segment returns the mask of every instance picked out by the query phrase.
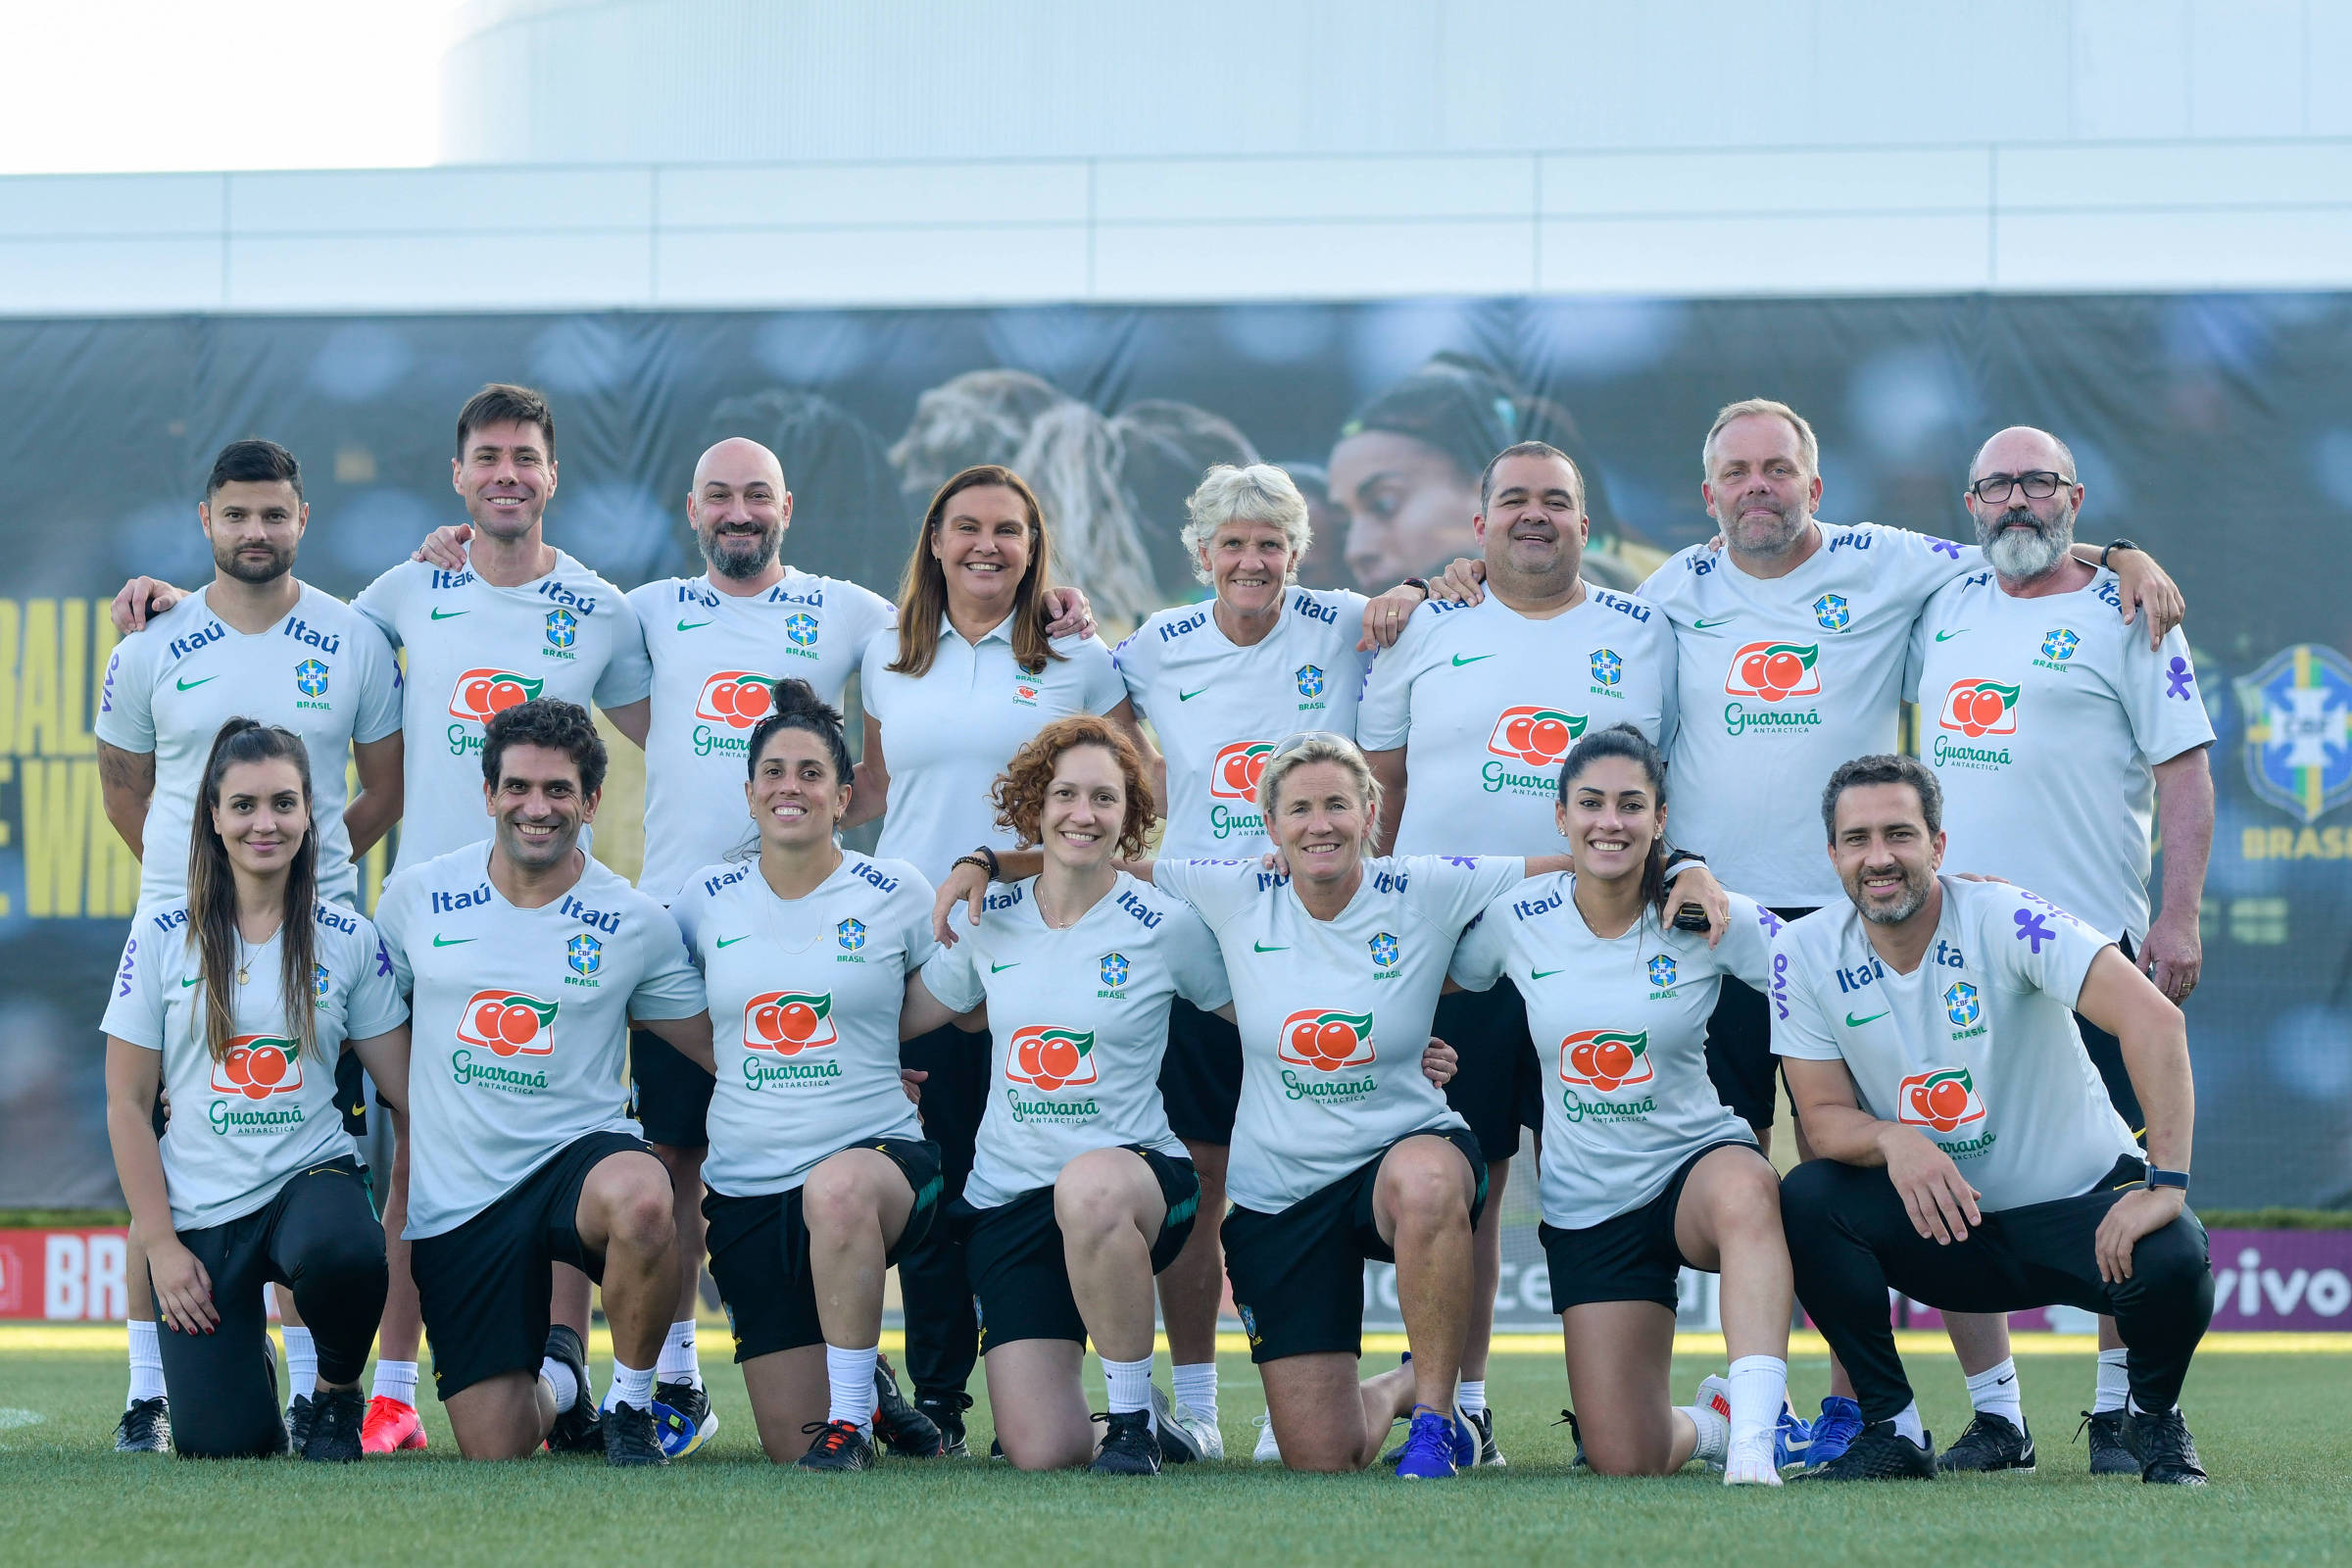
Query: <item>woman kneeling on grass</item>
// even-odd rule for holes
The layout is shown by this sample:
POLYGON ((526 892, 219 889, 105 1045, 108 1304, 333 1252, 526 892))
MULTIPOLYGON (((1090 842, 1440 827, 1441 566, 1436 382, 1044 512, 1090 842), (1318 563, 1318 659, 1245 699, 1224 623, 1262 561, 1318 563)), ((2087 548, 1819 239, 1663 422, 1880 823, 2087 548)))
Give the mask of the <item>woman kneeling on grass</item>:
POLYGON ((364 1399, 358 1388, 387 1294, 384 1238, 335 1102, 334 1065, 344 1048, 356 1052, 386 1103, 407 1104, 408 1012, 369 920, 319 901, 308 754, 299 735, 239 717, 220 729, 201 777, 185 900, 145 906, 135 915, 104 1019, 109 1136, 135 1231, 146 1243, 177 1451, 186 1456, 258 1457, 289 1451, 266 1339, 265 1286, 288 1286, 318 1348, 318 1385, 297 1395, 298 1449, 306 1460, 359 1461, 364 1399), (164 1129, 153 1123, 160 1086, 175 1113, 164 1129))

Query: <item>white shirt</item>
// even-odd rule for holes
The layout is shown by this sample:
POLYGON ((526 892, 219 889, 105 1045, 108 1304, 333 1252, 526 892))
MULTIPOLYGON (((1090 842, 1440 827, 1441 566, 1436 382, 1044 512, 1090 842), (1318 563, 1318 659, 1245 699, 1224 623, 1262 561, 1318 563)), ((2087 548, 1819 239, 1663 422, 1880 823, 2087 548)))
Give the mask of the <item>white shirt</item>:
POLYGON ((1827 857, 1819 815, 1819 795, 1836 767, 1856 757, 1896 752, 1904 665, 1913 620, 1936 589, 1984 565, 1978 548, 1872 523, 1822 527, 1822 546, 1789 574, 1773 580, 1750 576, 1726 553, 1694 545, 1668 561, 1640 590, 1671 618, 1679 645, 1680 725, 1670 753, 1672 839, 1706 856, 1716 878, 1769 906, 1819 906, 1845 901, 1827 857))
POLYGON ((401 671, 383 633, 351 606, 304 583, 294 610, 264 632, 242 634, 211 613, 204 591, 193 592, 118 645, 110 660, 93 733, 108 746, 155 758, 155 781, 144 824, 140 902, 167 903, 184 897, 194 806, 207 760, 221 724, 239 715, 289 729, 302 736, 310 762, 319 896, 352 908, 358 906, 358 876, 344 820, 350 744, 377 741, 402 729, 401 671))
POLYGON ((1035 674, 1018 667, 1011 645, 1011 616, 984 635, 977 646, 965 641, 943 613, 938 647, 931 668, 920 677, 886 670, 899 652, 895 635, 871 640, 860 674, 863 709, 881 724, 889 778, 889 805, 877 850, 883 858, 907 860, 934 883, 944 878, 956 858, 983 843, 1003 851, 1014 847, 1012 834, 996 826, 990 787, 1017 752, 1045 723, 1077 713, 1106 714, 1127 698, 1124 684, 1098 637, 1054 639, 1053 658, 1035 674))
POLYGON ((1399 854, 1433 855, 1474 851, 1542 856, 1559 849, 1555 817, 1561 760, 1575 741, 1590 730, 1628 721, 1661 746, 1675 727, 1677 642, 1666 617, 1642 601, 1586 583, 1586 600, 1549 619, 1523 616, 1490 594, 1477 606, 1432 602, 1415 610, 1398 641, 1374 663, 1358 717, 1358 740, 1369 753, 1408 747, 1406 801, 1395 847, 1399 854))
POLYGON ((1273 630, 1256 644, 1239 647, 1217 625, 1211 601, 1157 612, 1115 649, 1112 657, 1136 709, 1153 727, 1166 761, 1168 800, 1161 803, 1167 825, 1158 852, 1163 858, 1247 857, 1269 849, 1255 787, 1275 743, 1299 730, 1324 730, 1352 738, 1358 702, 1372 656, 1356 652, 1366 599, 1349 591, 1309 589, 1293 585, 1273 630))
POLYGON ((987 1002, 990 1033, 994 1071, 964 1199, 974 1209, 994 1208, 1036 1189, 1052 1187, 1068 1161, 1097 1149, 1143 1146, 1183 1160, 1190 1156, 1169 1127, 1158 1084, 1171 1004, 1178 995, 1206 1011, 1226 1004, 1231 996, 1215 940, 1198 915, 1181 901, 1122 872, 1109 892, 1068 928, 1049 928, 1037 909, 1034 877, 990 892, 981 922, 924 965, 922 982, 938 1001, 960 1013, 987 1002))
POLYGON ((1774 1051, 1784 1057, 1844 1061, 1869 1115, 1916 1128, 1952 1157, 1988 1211, 2080 1196, 2138 1148, 2082 1046, 2073 1012, 2088 968, 2108 942, 2044 898, 2013 886, 1941 877, 1943 901, 1934 942, 1914 973, 1899 975, 1879 960, 1850 902, 1825 907, 1785 927, 1775 948, 1774 1051))
POLYGON ((1728 1141, 1755 1142, 1749 1127, 1724 1105, 1706 1070, 1705 1031, 1727 974, 1760 992, 1769 980, 1772 936, 1783 924, 1770 910, 1732 893, 1730 922, 1719 947, 1709 950, 1704 934, 1661 927, 1652 908, 1616 939, 1596 936, 1573 904, 1573 875, 1555 872, 1502 892, 1464 935, 1451 962, 1451 976, 1464 990, 1485 991, 1507 974, 1521 993, 1546 1080, 1539 1193, 1544 1221, 1563 1230, 1589 1228, 1655 1200, 1684 1162, 1703 1147, 1728 1141))
POLYGON ((638 1132, 624 1111, 628 1021, 690 1017, 705 1009, 705 992, 669 913, 589 856, 574 888, 551 904, 528 909, 513 906, 488 879, 489 844, 481 842, 396 873, 384 889, 375 919, 402 991, 413 993, 410 1202, 405 1236, 416 1240, 453 1230, 504 1196, 568 1144, 593 1132, 638 1132))
POLYGON ((698 868, 719 860, 756 838, 744 798, 750 733, 771 708, 767 688, 782 678, 807 679, 821 700, 837 708, 869 644, 896 623, 891 603, 853 583, 787 569, 784 581, 754 597, 722 594, 705 576, 650 581, 625 595, 643 632, 653 670, 651 716, 646 749, 645 854, 639 889, 667 904, 698 868))
POLYGON ((906 1099, 900 1075, 900 1024, 906 975, 930 956, 932 887, 909 865, 845 852, 841 865, 808 895, 789 902, 776 896, 754 863, 707 865, 697 872, 670 906, 710 997, 718 1073, 709 1115, 709 1149, 702 1179, 714 1192, 733 1197, 764 1196, 798 1189, 817 1162, 854 1144, 878 1138, 922 1139, 916 1107, 906 1099))
POLYGON ((554 569, 545 577, 508 589, 490 585, 467 568, 452 572, 416 561, 397 564, 365 589, 353 604, 407 652, 404 811, 395 871, 406 870, 490 836, 481 766, 484 726, 492 711, 540 696, 608 709, 639 701, 651 691, 652 671, 637 619, 617 589, 559 550, 554 569))
POLYGON ((233 1029, 224 1057, 216 1063, 207 1045, 201 965, 183 900, 143 906, 134 917, 101 1026, 106 1034, 162 1054, 163 1087, 173 1111, 160 1145, 175 1232, 221 1225, 267 1205, 289 1177, 311 1166, 357 1152, 335 1106, 334 1064, 347 1039, 370 1040, 396 1027, 408 1015, 374 927, 352 909, 323 903, 315 906, 314 984, 316 1047, 304 1054, 282 1006, 282 941, 278 934, 248 952, 247 984, 228 986, 233 1029))
POLYGON ((2147 932, 2156 765, 2215 740, 2184 637, 2177 626, 2152 653, 2140 625, 2125 625, 2116 576, 2103 569, 2081 591, 2035 598, 2010 596, 1985 569, 1951 584, 1934 597, 1914 627, 1907 697, 1921 704, 1921 752, 1944 790, 1945 866, 2035 886, 2111 941, 2147 932))
POLYGON ((1284 1210, 1352 1172, 1406 1135, 1467 1126, 1421 1071, 1434 1012, 1459 934, 1489 902, 1524 877, 1520 858, 1410 858, 1368 859, 1358 891, 1334 920, 1317 920, 1299 902, 1288 879, 1261 870, 1255 861, 1157 861, 1154 884, 1196 907, 1217 937, 1231 985, 1242 1044, 1244 1077, 1232 1141, 1227 1190, 1236 1205, 1264 1213, 1284 1210))

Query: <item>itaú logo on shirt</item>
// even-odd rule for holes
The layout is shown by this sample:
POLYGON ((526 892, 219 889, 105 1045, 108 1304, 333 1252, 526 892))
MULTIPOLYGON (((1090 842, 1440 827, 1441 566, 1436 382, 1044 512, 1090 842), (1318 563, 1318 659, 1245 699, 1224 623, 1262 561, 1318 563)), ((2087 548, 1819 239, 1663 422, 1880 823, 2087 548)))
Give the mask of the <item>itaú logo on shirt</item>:
POLYGON ((541 696, 543 681, 491 665, 465 670, 457 679, 449 707, 450 716, 477 723, 486 723, 495 713, 541 696))
POLYGON ((831 1019, 832 1005, 830 994, 778 990, 752 996, 745 1005, 743 1041, 746 1050, 771 1052, 787 1055, 836 1045, 840 1037, 831 1019))
POLYGON ((1099 1081, 1094 1058, 1095 1033, 1049 1025, 1036 1025, 1019 1029, 1008 1042, 1004 1071, 1007 1080, 1051 1092, 1072 1085, 1088 1085, 1099 1081))
POLYGON ((759 672, 738 669, 716 671, 706 679, 697 698, 694 716, 698 721, 742 730, 750 729, 767 715, 772 706, 773 677, 759 672))
POLYGON ((1211 765, 1210 790, 1211 798, 1256 803, 1258 785, 1273 752, 1273 743, 1241 741, 1226 745, 1217 754, 1211 765))
POLYGON ((2021 688, 1983 678, 1966 678, 1953 682, 1941 704, 1938 720, 1940 728, 1961 732, 1972 739, 1987 735, 2008 735, 2017 733, 2016 713, 2021 688))
POLYGON ((277 1095, 296 1093, 303 1083, 298 1042, 283 1038, 257 1034, 235 1037, 227 1042, 225 1053, 214 1064, 210 1087, 215 1094, 237 1095, 256 1102, 277 1095))
POLYGON ((1536 766, 1556 765, 1587 727, 1588 718, 1539 705, 1522 705, 1504 709, 1496 718, 1486 747, 1491 754, 1536 766))
POLYGON ((1292 1013, 1282 1023, 1278 1040, 1278 1058, 1285 1062, 1309 1066, 1326 1073, 1371 1065, 1375 1059, 1372 1013, 1355 1014, 1332 1009, 1308 1008, 1292 1013))
POLYGON ((478 990, 465 1005, 456 1034, 461 1045, 484 1048, 500 1057, 552 1054, 554 1026, 559 1004, 506 989, 478 990))
POLYGON ((1819 646, 1763 641, 1744 644, 1732 656, 1725 686, 1726 695, 1755 698, 1768 703, 1778 703, 1789 698, 1819 695, 1822 689, 1817 666, 1819 646))
POLYGON ((1955 1067, 1916 1074, 1902 1080, 1898 1090, 1899 1122, 1906 1125, 1924 1126, 1945 1135, 1963 1125, 1984 1119, 1985 1110, 1967 1069, 1955 1067))
POLYGON ((1625 1085, 1649 1083, 1654 1076, 1646 1043, 1646 1032, 1594 1029, 1570 1034, 1561 1041, 1559 1073, 1563 1082, 1610 1093, 1625 1085))

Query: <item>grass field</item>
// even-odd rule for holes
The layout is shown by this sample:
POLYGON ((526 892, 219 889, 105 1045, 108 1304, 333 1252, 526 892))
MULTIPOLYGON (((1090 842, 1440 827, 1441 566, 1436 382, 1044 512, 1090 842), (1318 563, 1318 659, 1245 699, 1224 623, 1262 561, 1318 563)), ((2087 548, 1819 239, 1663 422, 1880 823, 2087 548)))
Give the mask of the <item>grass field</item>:
MULTIPOLYGON (((1566 1396, 1556 1345, 1496 1355, 1489 1382, 1509 1468, 1412 1488, 1383 1476, 1298 1478, 1248 1463, 1259 1395, 1246 1357, 1227 1355, 1221 1400, 1231 1463, 1171 1471, 1155 1482, 1015 1474, 1002 1465, 889 1463, 865 1477, 823 1477, 770 1467, 758 1454, 740 1380, 723 1360, 709 1369, 723 1429, 705 1451, 665 1471, 619 1476, 587 1459, 474 1467, 459 1462, 437 1404, 425 1400, 430 1450, 330 1470, 288 1463, 201 1463, 115 1456, 108 1438, 123 1390, 121 1329, 0 1328, 0 1479, 9 1496, 8 1562, 168 1561, 188 1568, 265 1560, 507 1565, 544 1560, 930 1562, 1370 1562, 1420 1553, 1442 1563, 1597 1560, 1843 1563, 2270 1563, 2340 1561, 2352 1555, 2352 1435, 2342 1415, 2352 1387, 2352 1354, 2286 1347, 2202 1356, 2184 1401, 2214 1485, 2202 1493, 2088 1479, 2082 1448, 2068 1442, 2092 1382, 2089 1351, 2040 1337, 2019 1361, 2041 1458, 2038 1474, 1900 1486, 1728 1492, 1698 1468, 1665 1481, 1615 1482, 1569 1470, 1565 1429, 1550 1426, 1566 1396)), ((1965 1422, 1965 1396, 1949 1358, 1905 1340, 1932 1428, 1948 1442, 1965 1422)), ((1817 1342, 1795 1348, 1792 1377, 1801 1406, 1817 1401, 1827 1378, 1817 1342)), ((1680 1396, 1721 1358, 1695 1338, 1676 1365, 1680 1396)), ((973 1412, 974 1447, 986 1450, 986 1403, 973 1412)))

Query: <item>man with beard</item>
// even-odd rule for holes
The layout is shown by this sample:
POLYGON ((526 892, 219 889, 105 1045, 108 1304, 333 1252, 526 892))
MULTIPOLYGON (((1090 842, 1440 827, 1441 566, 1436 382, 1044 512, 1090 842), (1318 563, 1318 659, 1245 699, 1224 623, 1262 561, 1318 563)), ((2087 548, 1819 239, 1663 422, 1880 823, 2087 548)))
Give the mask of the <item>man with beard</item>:
POLYGON ((2126 1349, 2132 1448, 2143 1483, 2201 1486, 2206 1479, 2177 1401, 2194 1350, 2210 1320, 2214 1296, 2205 1231, 2186 1206, 2195 1099, 2180 1010, 2108 940, 2039 895, 2009 884, 1938 876, 1946 846, 1936 775, 1916 759, 1873 755, 1840 765, 1820 798, 1829 858, 1847 899, 1783 930, 1773 959, 1774 1043, 1816 1158, 1787 1175, 1781 1200, 1798 1297, 1851 1378, 1864 1428, 1838 1457, 1812 1473, 1817 1480, 1935 1479, 1938 1467, 1896 1350, 1887 1305, 1889 1289, 1941 1310, 1999 1314, 2058 1303, 2115 1315, 2126 1349), (2110 1102, 2076 1030, 2078 1013, 2115 1038, 2146 1121, 2144 1150, 2110 1102))
MULTIPOLYGON (((1922 754, 1943 790, 1950 864, 2035 888, 2122 951, 2177 1005, 2195 988, 2201 962, 2198 911, 2214 822, 2214 789, 2207 753, 2214 740, 2185 640, 2176 627, 2152 650, 2113 615, 2121 595, 2114 575, 2070 554, 2083 492, 2070 449, 2049 432, 2019 425, 1992 435, 1973 463, 1966 501, 1990 568, 1960 578, 1933 598, 1913 629, 1908 697, 1922 704, 1922 754), (2150 922, 2151 825, 2160 827, 2166 856, 2162 911, 2150 922)), ((1946 1470, 2034 1468, 2005 1319, 1953 1313, 1947 1320, 1977 1412, 1969 1432, 1941 1457, 1946 1470)), ((2138 1474, 2127 1413, 2126 1350, 2111 1319, 2102 1318, 2098 1385, 2088 1423, 2092 1474, 2138 1474)), ((2117 1038, 2085 1016, 2076 1021, 2116 1109, 2134 1130, 2144 1124, 2117 1038)))
MULTIPOLYGON (((212 468, 198 517, 216 563, 215 580, 126 637, 111 656, 95 724, 104 808, 122 840, 141 860, 141 904, 185 898, 192 813, 208 754, 223 721, 240 714, 294 731, 304 738, 313 775, 319 898, 358 908, 357 857, 378 840, 403 809, 399 666, 381 631, 351 607, 290 574, 309 516, 296 458, 274 442, 247 438, 222 448, 212 468), (346 756, 356 760, 361 790, 346 802, 346 756)), ((144 1250, 134 1236, 126 1262, 132 1380, 117 1441, 122 1451, 154 1451, 169 1446, 168 1411, 144 1250)), ((309 1335, 281 1290, 289 1361, 287 1392, 300 1421, 315 1378, 309 1335)))

